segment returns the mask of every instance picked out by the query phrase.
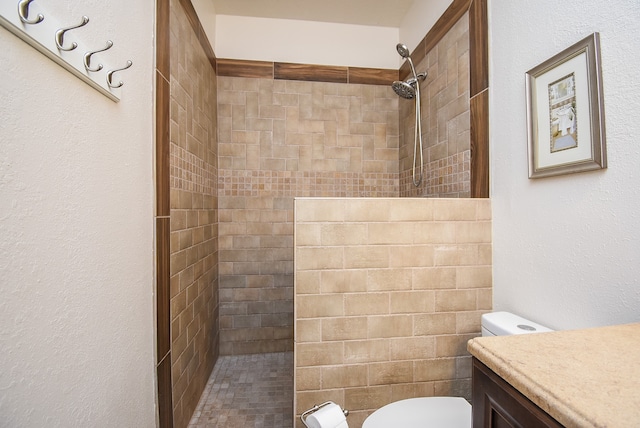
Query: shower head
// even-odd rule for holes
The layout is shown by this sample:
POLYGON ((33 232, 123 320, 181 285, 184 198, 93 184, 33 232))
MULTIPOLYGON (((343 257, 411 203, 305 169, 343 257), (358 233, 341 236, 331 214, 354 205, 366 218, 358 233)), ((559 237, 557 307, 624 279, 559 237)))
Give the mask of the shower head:
POLYGON ((423 81, 427 77, 427 72, 417 74, 412 60, 410 56, 410 52, 406 45, 399 43, 396 46, 397 51, 401 57, 408 61, 412 72, 413 76, 405 81, 395 81, 392 83, 392 87, 396 94, 405 99, 413 99, 417 97, 419 100, 419 81, 423 81))
POLYGON ((397 51, 400 56, 404 58, 408 58, 410 56, 410 52, 406 45, 402 44, 403 43, 398 43, 396 47, 397 51))
POLYGON ((401 81, 395 81, 392 83, 392 87, 396 94, 403 98, 407 99, 411 99, 415 98, 416 94, 414 87, 409 83, 401 81))
POLYGON ((413 75, 416 80, 418 79, 413 62, 410 55, 410 52, 406 45, 405 45, 401 43, 397 43, 396 48, 398 53, 403 59, 407 60, 410 66, 413 75))

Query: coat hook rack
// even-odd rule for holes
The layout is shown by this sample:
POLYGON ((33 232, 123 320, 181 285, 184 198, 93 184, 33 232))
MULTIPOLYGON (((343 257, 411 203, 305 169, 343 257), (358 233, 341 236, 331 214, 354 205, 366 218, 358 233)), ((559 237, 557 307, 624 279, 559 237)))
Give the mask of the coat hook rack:
POLYGON ((28 18, 29 12, 29 5, 33 0, 21 0, 18 5, 18 11, 21 22, 31 25, 37 24, 44 20, 44 16, 41 14, 37 15, 36 19, 31 20, 28 18))
POLYGON ((94 68, 92 68, 90 63, 92 55, 97 53, 106 51, 112 47, 114 43, 110 40, 107 40, 107 44, 105 48, 85 53, 84 57, 84 61, 85 69, 90 72, 95 72, 99 71, 103 69, 103 65, 99 64, 94 68))
POLYGON ((66 32, 74 29, 80 28, 88 24, 89 20, 88 16, 83 16, 80 24, 73 26, 57 30, 55 34, 56 45, 59 50, 66 51, 70 51, 76 49, 79 45, 75 42, 73 42, 70 47, 67 48, 63 47, 64 40, 64 36, 66 32))
POLYGON ((121 81, 117 84, 114 85, 112 81, 113 75, 116 72, 122 71, 127 69, 131 67, 133 62, 129 60, 124 67, 117 69, 114 70, 110 70, 107 74, 107 83, 109 87, 114 88, 118 88, 122 87, 124 83, 121 81))
POLYGON ((40 5, 46 0, 39 1, 33 0, 0 0, 0 25, 5 28, 81 80, 114 102, 120 101, 122 82, 114 83, 113 78, 114 73, 123 71, 131 67, 132 62, 128 60, 126 66, 122 68, 111 67, 105 62, 91 65, 92 56, 98 53, 103 53, 112 48, 114 44, 112 40, 108 40, 105 48, 94 50, 85 46, 80 38, 74 36, 74 42, 64 41, 70 31, 83 27, 89 28, 89 17, 83 15, 80 24, 69 26, 62 25, 40 5))

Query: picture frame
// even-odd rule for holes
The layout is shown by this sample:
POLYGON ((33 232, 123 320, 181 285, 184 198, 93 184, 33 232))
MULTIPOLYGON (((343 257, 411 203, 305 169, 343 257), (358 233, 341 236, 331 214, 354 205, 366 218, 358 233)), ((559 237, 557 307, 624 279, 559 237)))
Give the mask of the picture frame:
POLYGON ((607 168, 605 128, 599 33, 595 32, 528 71, 526 77, 529 177, 531 179, 607 168))

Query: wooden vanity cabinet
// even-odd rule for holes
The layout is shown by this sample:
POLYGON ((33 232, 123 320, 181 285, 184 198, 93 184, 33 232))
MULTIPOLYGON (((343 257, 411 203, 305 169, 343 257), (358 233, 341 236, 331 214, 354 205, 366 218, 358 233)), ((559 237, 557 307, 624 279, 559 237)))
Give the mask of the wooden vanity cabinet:
POLYGON ((474 356, 473 361, 472 388, 472 412, 473 428, 522 428, 563 427, 559 423, 476 358, 474 356))

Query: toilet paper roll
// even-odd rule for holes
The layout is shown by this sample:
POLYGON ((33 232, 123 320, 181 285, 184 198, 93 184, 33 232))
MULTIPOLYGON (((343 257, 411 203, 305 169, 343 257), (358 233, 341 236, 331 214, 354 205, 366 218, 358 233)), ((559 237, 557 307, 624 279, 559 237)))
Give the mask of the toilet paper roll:
POLYGON ((334 403, 331 403, 321 408, 307 417, 305 421, 309 428, 348 428, 345 416, 340 406, 334 403))

